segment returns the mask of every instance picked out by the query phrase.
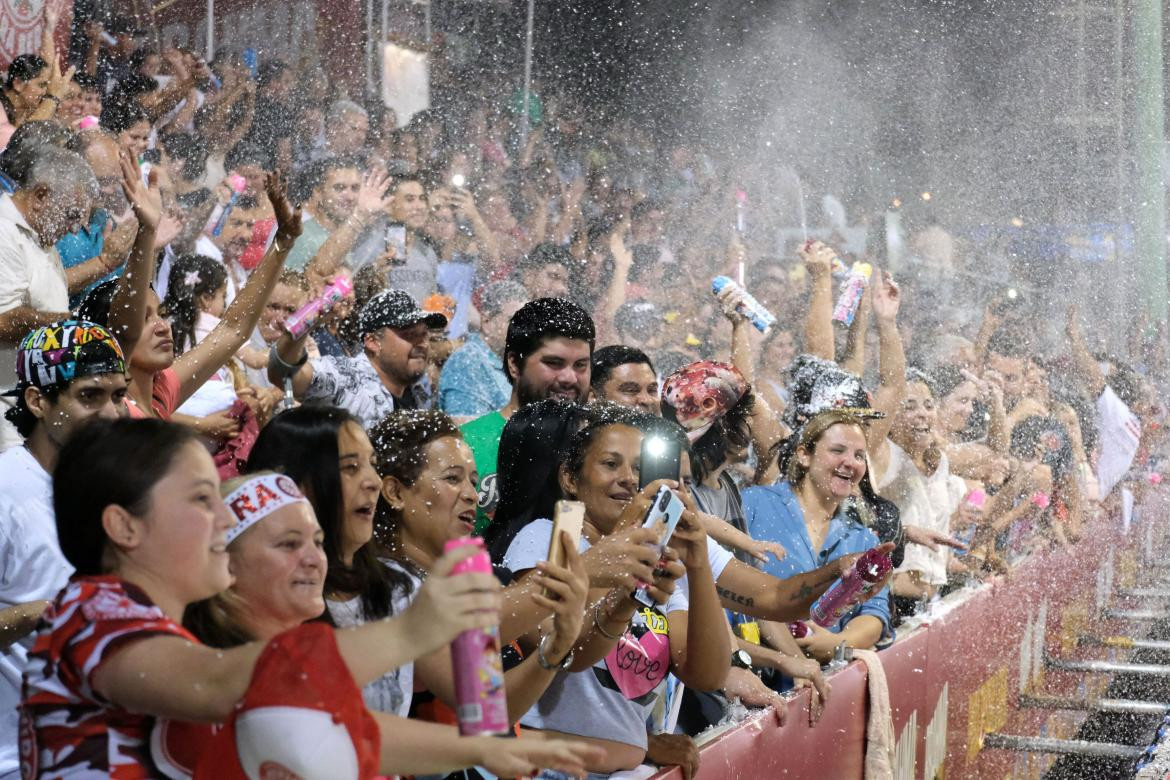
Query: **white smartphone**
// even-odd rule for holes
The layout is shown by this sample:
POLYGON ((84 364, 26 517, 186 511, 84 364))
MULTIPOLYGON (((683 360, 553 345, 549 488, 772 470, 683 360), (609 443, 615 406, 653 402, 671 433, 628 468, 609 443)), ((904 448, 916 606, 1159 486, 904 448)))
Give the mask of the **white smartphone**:
MULTIPOLYGON (((680 520, 685 507, 680 498, 673 490, 664 486, 659 491, 643 523, 643 527, 648 528, 663 523, 663 530, 659 537, 657 546, 660 554, 664 551, 680 520)), ((648 607, 653 607, 655 603, 646 586, 642 586, 636 589, 632 595, 635 600, 648 607)))

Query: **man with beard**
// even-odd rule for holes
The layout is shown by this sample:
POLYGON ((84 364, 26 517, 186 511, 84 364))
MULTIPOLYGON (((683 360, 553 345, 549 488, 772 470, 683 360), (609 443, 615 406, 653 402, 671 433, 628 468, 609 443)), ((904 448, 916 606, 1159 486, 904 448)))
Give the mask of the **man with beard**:
POLYGON ((306 404, 334 405, 349 411, 368 429, 389 413, 398 409, 430 408, 432 400, 423 380, 429 359, 430 329, 446 327, 445 315, 422 310, 408 294, 400 290, 386 290, 370 299, 361 309, 358 322, 364 354, 352 357, 323 356, 309 360, 305 348, 306 333, 294 341, 286 331, 271 350, 268 371, 269 380, 275 387, 285 387, 285 378, 290 376, 294 397, 306 404))
POLYGON ((508 419, 521 407, 548 398, 555 398, 583 404, 590 390, 590 362, 595 340, 595 326, 589 314, 578 305, 562 298, 540 298, 527 303, 514 314, 509 322, 504 349, 503 368, 512 387, 511 398, 504 407, 472 420, 461 427, 466 442, 472 450, 480 479, 476 531, 480 534, 490 521, 498 501, 496 474, 499 440, 508 419))

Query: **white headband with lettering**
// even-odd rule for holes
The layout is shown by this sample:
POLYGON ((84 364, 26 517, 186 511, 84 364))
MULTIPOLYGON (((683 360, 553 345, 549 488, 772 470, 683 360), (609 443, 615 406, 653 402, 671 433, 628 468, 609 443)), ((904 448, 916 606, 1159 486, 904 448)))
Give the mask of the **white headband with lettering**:
POLYGON ((226 544, 230 544, 252 526, 278 509, 298 503, 309 503, 291 477, 281 474, 262 474, 249 479, 224 498, 224 503, 236 519, 236 524, 226 533, 226 544))

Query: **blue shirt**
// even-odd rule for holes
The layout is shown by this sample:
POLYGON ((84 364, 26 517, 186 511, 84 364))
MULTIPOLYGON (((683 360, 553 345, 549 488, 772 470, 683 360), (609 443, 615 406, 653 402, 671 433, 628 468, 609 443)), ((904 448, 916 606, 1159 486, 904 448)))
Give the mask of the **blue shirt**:
POLYGON ((451 354, 442 369, 439 382, 439 401, 441 410, 452 416, 480 416, 503 407, 510 400, 512 387, 502 368, 502 359, 491 350, 478 332, 470 332, 462 346, 451 354))
MULTIPOLYGON (((783 480, 770 486, 747 488, 742 494, 747 531, 756 540, 780 542, 788 554, 780 561, 770 556, 763 568, 767 574, 784 579, 816 569, 845 555, 863 552, 879 544, 876 535, 867 528, 852 520, 842 511, 833 516, 821 550, 814 550, 806 527, 802 509, 789 483, 783 480)), ((883 636, 891 635, 888 590, 888 586, 847 612, 832 630, 837 633, 851 620, 860 615, 871 615, 883 621, 883 636)))
MULTIPOLYGON (((62 264, 66 269, 79 265, 100 255, 104 246, 104 232, 106 224, 110 218, 108 213, 103 209, 94 209, 88 226, 74 233, 68 233, 57 241, 56 246, 61 258, 62 264)), ((105 275, 89 285, 84 291, 71 297, 71 305, 76 306, 85 295, 96 286, 108 280, 116 278, 121 275, 121 268, 105 275)))

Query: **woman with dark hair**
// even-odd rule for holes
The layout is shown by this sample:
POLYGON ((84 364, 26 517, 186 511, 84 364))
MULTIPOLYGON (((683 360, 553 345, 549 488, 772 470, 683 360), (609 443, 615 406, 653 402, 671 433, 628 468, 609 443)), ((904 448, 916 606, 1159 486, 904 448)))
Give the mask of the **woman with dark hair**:
MULTIPOLYGON (((337 408, 305 406, 279 414, 263 431, 253 451, 250 467, 276 469, 298 481, 315 508, 324 534, 324 548, 330 565, 324 586, 329 617, 337 626, 350 627, 400 614, 410 606, 429 571, 441 556, 444 542, 469 534, 464 517, 474 518, 474 489, 462 484, 474 476, 474 468, 458 461, 466 448, 450 420, 438 412, 390 415, 371 431, 380 445, 377 452, 355 418, 337 408), (387 491, 374 466, 375 460, 397 487, 413 533, 404 533, 392 519, 400 516, 387 499, 379 503, 379 490, 387 491), (378 526, 391 551, 389 559, 381 559, 382 548, 374 538, 376 506, 378 526), (429 494, 421 503, 411 501, 415 487, 429 494), (439 493, 448 493, 451 500, 431 505, 439 493), (470 492, 470 500, 460 503, 460 495, 470 492)), ((449 652, 441 650, 413 664, 407 664, 367 686, 363 694, 370 708, 405 716, 410 710, 415 678, 449 705, 455 700, 449 652)), ((542 595, 536 587, 525 598, 542 609, 524 630, 532 629, 551 613, 556 617, 547 631, 542 659, 569 657, 581 623, 585 586, 574 589, 574 575, 562 567, 550 567, 540 587, 549 587, 562 596, 557 602, 542 595)), ((519 716, 552 679, 535 656, 505 675, 509 685, 509 705, 519 716)), ((501 637, 509 642, 516 634, 507 627, 515 620, 516 609, 507 610, 501 637)))
POLYGON ((936 428, 953 473, 961 477, 978 480, 987 485, 1001 485, 1007 477, 1012 465, 1006 454, 1007 423, 1002 390, 997 384, 983 380, 958 365, 942 365, 931 372, 929 379, 934 388, 938 417, 936 428))
POLYGON ((1017 490, 1015 510, 992 522, 995 529, 1009 529, 1007 544, 1018 552, 1030 552, 1029 538, 1036 533, 1048 533, 1058 543, 1067 544, 1080 538, 1083 523, 1085 499, 1078 473, 1077 456, 1068 432, 1064 425, 1054 417, 1035 415, 1023 418, 1012 430, 1008 452, 1022 461, 1021 471, 1031 475, 1025 487, 1030 488, 1028 496, 1017 490))
MULTIPOLYGON (((608 773, 636 768, 647 756, 646 724, 660 683, 671 669, 687 685, 703 691, 720 688, 726 679, 731 648, 707 552, 706 536, 692 511, 685 512, 658 565, 658 581, 670 588, 685 572, 686 578, 673 593, 659 593, 654 607, 642 607, 630 598, 630 588, 623 583, 614 587, 592 582, 593 634, 613 648, 591 668, 561 673, 536 705, 521 720, 521 725, 554 736, 573 737, 605 750, 605 759, 589 766, 591 773, 608 773), (628 658, 640 659, 633 667, 628 658)), ((584 503, 585 519, 580 545, 584 552, 639 520, 662 481, 656 482, 638 494, 638 466, 643 435, 666 433, 662 419, 623 407, 608 407, 569 439, 557 474, 565 496, 584 503)), ((544 562, 553 528, 550 518, 537 518, 520 530, 506 552, 505 563, 522 579, 544 562)))
POLYGON ((142 156, 148 147, 151 130, 151 121, 148 113, 131 97, 124 97, 120 100, 109 100, 104 104, 100 120, 101 128, 114 136, 120 147, 132 158, 136 165, 141 165, 142 156))
MULTIPOLYGON (((310 504, 286 484, 291 478, 270 471, 254 473, 225 482, 220 492, 237 521, 226 539, 233 582, 230 589, 188 607, 183 623, 201 640, 212 647, 231 648, 256 640, 270 641, 325 613, 324 584, 327 567, 323 533, 310 504), (291 500, 272 501, 271 496, 281 491, 291 500)), ((549 758, 540 747, 534 752, 531 742, 461 737, 449 726, 411 721, 375 710, 369 713, 382 735, 382 771, 402 773, 446 772, 476 763, 505 776, 549 758)), ((161 720, 150 739, 153 757, 168 777, 192 776, 198 768, 200 776, 221 776, 222 756, 216 754, 236 752, 214 741, 218 726, 161 720)), ((317 683, 316 645, 329 630, 318 622, 304 630, 305 667, 300 688, 308 688, 317 683)), ((343 774, 338 761, 343 757, 323 749, 317 753, 316 771, 302 777, 337 777, 343 774)))
MULTIPOLYGON (((225 590, 231 583, 226 545, 234 520, 219 495, 220 483, 212 459, 187 429, 160 420, 97 420, 81 428, 62 449, 54 474, 54 506, 61 549, 77 573, 48 609, 25 671, 22 711, 22 758, 37 776, 61 774, 158 776, 146 744, 153 719, 162 717, 201 722, 227 722, 250 690, 250 679, 271 667, 265 641, 219 650, 203 646, 179 623, 187 606, 225 590), (75 483, 85 474, 85 490, 75 483)), ((467 553, 445 556, 415 602, 417 606, 398 618, 316 638, 358 685, 443 644, 465 629, 493 625, 498 619, 497 584, 483 575, 444 576, 467 553)), ((276 485, 269 499, 285 503, 300 501, 294 490, 276 485)), ((288 646, 280 637, 270 645, 288 646)))

